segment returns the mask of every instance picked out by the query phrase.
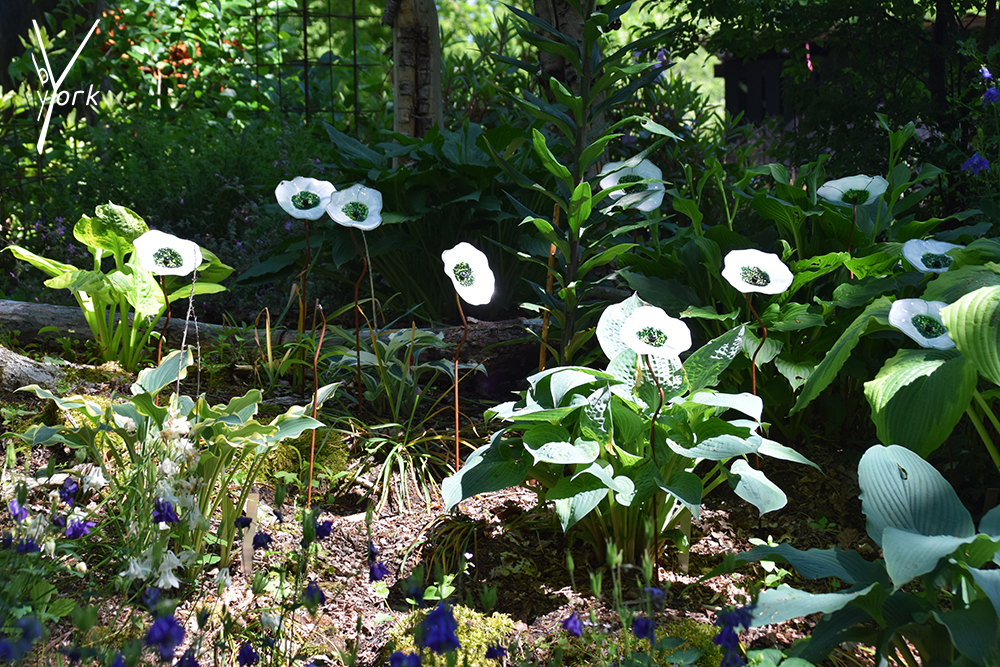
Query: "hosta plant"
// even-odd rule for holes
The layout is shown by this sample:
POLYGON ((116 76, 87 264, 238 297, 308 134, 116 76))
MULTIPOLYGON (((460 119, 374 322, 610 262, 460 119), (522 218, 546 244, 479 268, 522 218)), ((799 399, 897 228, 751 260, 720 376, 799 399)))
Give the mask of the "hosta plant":
POLYGON ((672 318, 651 317, 647 305, 635 296, 605 310, 596 332, 611 363, 604 371, 581 367, 564 367, 543 371, 527 379, 531 387, 517 400, 496 407, 486 414, 509 423, 494 434, 490 443, 476 450, 459 472, 442 482, 442 493, 449 508, 473 495, 530 482, 542 501, 552 501, 564 531, 578 523, 599 550, 609 539, 615 541, 628 562, 637 562, 646 544, 644 523, 655 518, 655 535, 676 527, 686 513, 698 517, 703 496, 724 482, 732 485, 737 495, 756 506, 762 514, 785 506, 786 495, 747 459, 748 455, 767 456, 811 464, 797 452, 761 436, 763 400, 749 394, 722 394, 710 389, 742 346, 743 326, 733 329, 690 355, 683 363, 668 346, 679 340, 681 350, 691 343, 672 318), (649 354, 649 346, 667 349, 664 354, 649 354))
POLYGON ((858 475, 868 534, 881 549, 883 558, 870 563, 856 552, 839 549, 813 549, 801 551, 787 545, 757 547, 736 557, 706 576, 733 569, 734 564, 764 560, 788 562, 805 578, 836 578, 848 586, 832 593, 810 593, 784 585, 759 593, 753 612, 753 626, 758 627, 816 613, 824 614, 812 634, 786 653, 814 662, 825 659, 832 649, 846 641, 864 643, 876 649, 875 661, 912 665, 1000 665, 1000 514, 1000 508, 993 508, 980 519, 977 532, 971 516, 939 472, 915 453, 899 445, 875 446, 866 451, 859 464, 858 475))

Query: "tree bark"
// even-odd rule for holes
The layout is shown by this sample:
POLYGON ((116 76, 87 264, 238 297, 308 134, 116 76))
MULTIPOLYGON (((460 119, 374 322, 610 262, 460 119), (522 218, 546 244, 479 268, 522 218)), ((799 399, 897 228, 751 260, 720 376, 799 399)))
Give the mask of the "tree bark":
POLYGON ((63 394, 84 393, 95 393, 103 388, 101 384, 82 380, 74 371, 90 368, 70 364, 60 365, 38 362, 0 346, 0 389, 12 392, 29 385, 37 385, 51 392, 63 394))
MULTIPOLYGON (((534 14, 565 35, 573 39, 579 44, 583 44, 584 17, 566 0, 534 0, 534 14)), ((545 75, 542 82, 542 91, 550 102, 554 101, 548 82, 548 76, 554 77, 575 93, 579 93, 578 73, 572 65, 562 57, 539 49, 539 67, 545 75)))

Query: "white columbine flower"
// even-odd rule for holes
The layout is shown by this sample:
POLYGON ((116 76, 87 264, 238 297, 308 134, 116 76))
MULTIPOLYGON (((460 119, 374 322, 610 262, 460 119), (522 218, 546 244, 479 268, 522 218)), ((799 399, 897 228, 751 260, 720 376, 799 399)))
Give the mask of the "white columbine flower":
POLYGON ((951 257, 945 253, 952 249, 960 249, 966 246, 931 240, 910 239, 903 244, 902 251, 903 257, 916 269, 922 273, 942 273, 948 271, 953 261, 951 257))
POLYGON ((150 230, 139 237, 133 242, 140 266, 145 270, 157 275, 169 275, 186 276, 199 267, 203 260, 201 249, 196 243, 156 230, 150 230))
POLYGON ((94 465, 82 478, 82 492, 84 495, 91 489, 100 489, 104 487, 108 484, 105 478, 104 478, 102 469, 98 466, 94 465))
POLYGON ((681 320, 670 317, 664 310, 654 306, 642 306, 634 310, 621 326, 620 334, 622 342, 638 354, 676 357, 691 347, 692 341, 689 328, 681 320))
POLYGON ((888 189, 888 182, 883 178, 879 176, 870 177, 866 175, 858 175, 827 182, 817 190, 817 195, 823 198, 836 203, 844 203, 850 205, 867 205, 872 203, 888 189))
POLYGON ((290 181, 283 181, 275 188, 275 196, 279 204, 286 213, 298 219, 317 220, 325 213, 331 197, 336 192, 336 188, 329 182, 300 176, 290 181))
POLYGON ((940 310, 949 304, 939 301, 927 301, 920 299, 899 299, 892 303, 888 319, 890 324, 904 333, 924 348, 943 349, 949 349, 955 347, 955 343, 951 339, 941 319, 940 310))
POLYGON ((743 293, 758 292, 768 294, 779 294, 788 289, 793 279, 792 273, 776 254, 766 253, 753 249, 735 250, 728 253, 724 260, 722 275, 734 288, 743 293))
POLYGON ((127 570, 120 573, 119 576, 128 578, 131 580, 144 580, 151 574, 151 565, 148 557, 142 560, 133 557, 130 558, 127 570))
POLYGON ((345 226, 358 228, 365 231, 373 230, 381 224, 382 195, 379 191, 360 185, 355 185, 347 189, 337 192, 331 197, 326 209, 329 215, 338 223, 345 226))
POLYGON ((155 585, 161 589, 170 588, 176 588, 180 586, 180 582, 174 573, 174 570, 182 566, 182 561, 170 550, 166 550, 163 555, 158 570, 159 576, 155 585))
POLYGON ((626 207, 632 207, 645 212, 656 210, 661 205, 665 191, 663 183, 637 183, 646 179, 662 180, 662 171, 648 160, 644 159, 634 167, 626 167, 624 162, 614 162, 606 164, 602 169, 599 175, 604 176, 600 181, 600 186, 602 190, 621 184, 635 183, 614 191, 609 194, 615 200, 624 199, 620 204, 626 207))
POLYGON ((445 273, 452 281, 456 290, 461 298, 472 305, 484 305, 490 302, 495 288, 495 278, 489 266, 488 260, 485 254, 470 244, 463 241, 451 249, 442 252, 445 273))

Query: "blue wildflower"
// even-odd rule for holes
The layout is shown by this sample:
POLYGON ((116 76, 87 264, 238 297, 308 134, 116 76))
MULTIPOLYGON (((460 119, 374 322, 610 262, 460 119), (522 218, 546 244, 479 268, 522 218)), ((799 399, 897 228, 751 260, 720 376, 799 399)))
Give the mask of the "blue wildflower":
POLYGON ((12 517, 15 522, 19 523, 25 520, 28 515, 27 509, 21 506, 15 498, 8 502, 8 508, 12 517))
POLYGON ((259 661, 259 656, 248 642, 243 642, 240 647, 237 656, 237 661, 240 667, 246 667, 257 664, 259 661))
POLYGON ((633 619, 632 630, 636 637, 640 639, 648 639, 651 643, 655 641, 655 622, 649 618, 640 616, 633 619))
POLYGON ((506 656, 507 652, 506 648, 500 645, 499 642, 495 642, 487 648, 485 658, 499 660, 506 656))
POLYGON ((32 616, 27 616, 17 620, 13 625, 22 630, 22 638, 27 641, 33 643, 42 636, 43 631, 43 627, 40 621, 36 618, 32 616))
POLYGON ((714 624, 720 627, 720 632, 712 641, 723 649, 724 655, 720 667, 741 667, 745 664, 740 656, 740 645, 738 635, 739 628, 749 629, 753 620, 751 613, 754 606, 749 605, 724 612, 718 614, 714 624))
POLYGON ((250 527, 252 520, 250 517, 242 516, 235 519, 234 524, 236 528, 241 529, 245 529, 250 527))
POLYGON ((325 595, 318 585, 314 582, 310 581, 307 586, 303 594, 303 600, 307 606, 314 607, 325 603, 326 599, 325 595))
POLYGON ((147 646, 155 647, 159 652, 161 659, 166 660, 174 658, 174 649, 183 641, 185 634, 184 629, 173 616, 162 616, 155 620, 147 633, 146 640, 147 646))
POLYGON ((161 589, 154 587, 147 587, 143 592, 141 598, 142 603, 146 610, 155 615, 158 602, 161 594, 161 589))
POLYGON ((40 548, 30 537, 17 541, 16 550, 18 554, 25 554, 37 552, 40 552, 40 548))
POLYGON ((985 65, 979 68, 979 73, 982 79, 987 80, 992 79, 992 75, 989 69, 985 65))
POLYGON ((61 516, 57 516, 52 519, 52 524, 60 528, 66 528, 66 521, 65 517, 61 516))
POLYGON ((377 549, 373 544, 370 539, 368 542, 368 558, 369 562, 373 562, 378 557, 379 553, 377 549))
POLYGON ((321 522, 316 522, 314 518, 316 537, 319 540, 325 539, 331 535, 333 522, 329 520, 321 522))
POLYGON ((984 170, 988 170, 990 167, 990 163, 977 152, 962 165, 961 169, 965 171, 970 171, 975 176, 984 170))
POLYGON ((59 490, 60 499, 71 507, 73 507, 75 500, 75 496, 79 489, 79 484, 71 477, 67 477, 62 484, 59 490))
POLYGON ((390 656, 390 667, 421 667, 421 662, 420 655, 417 653, 408 654, 397 651, 390 656))
POLYGON ((664 590, 656 587, 647 586, 643 589, 654 609, 661 610, 665 607, 665 594, 664 590))
POLYGON ((575 637, 582 637, 582 624, 579 616, 575 611, 572 614, 561 622, 562 627, 575 637))
POLYGON ((437 654, 441 655, 453 650, 460 648, 460 643, 455 633, 457 625, 451 610, 445 603, 441 602, 420 624, 421 648, 428 648, 437 654))
POLYGON ((386 566, 380 561, 376 561, 369 565, 370 582, 380 581, 387 575, 391 573, 386 566))
POLYGON ((263 531, 258 531, 254 536, 252 544, 254 550, 267 548, 273 541, 273 539, 270 535, 263 531))
POLYGON ((200 667, 200 665, 196 658, 195 654, 193 650, 187 650, 174 666, 176 667, 200 667))
POLYGON ((994 87, 990 87, 986 89, 983 95, 983 105, 1000 101, 1000 89, 994 87))
POLYGON ((72 539, 83 537, 90 534, 90 529, 96 526, 95 522, 87 520, 81 521, 72 521, 66 529, 64 534, 67 538, 72 539))
POLYGON ((170 501, 162 499, 156 499, 154 502, 154 508, 152 517, 154 522, 159 523, 179 523, 179 518, 170 501))
MULTIPOLYGON (((125 667, 124 657, 121 652, 117 652, 115 659, 107 667, 125 667)), ((180 665, 180 663, 177 664, 180 665)))

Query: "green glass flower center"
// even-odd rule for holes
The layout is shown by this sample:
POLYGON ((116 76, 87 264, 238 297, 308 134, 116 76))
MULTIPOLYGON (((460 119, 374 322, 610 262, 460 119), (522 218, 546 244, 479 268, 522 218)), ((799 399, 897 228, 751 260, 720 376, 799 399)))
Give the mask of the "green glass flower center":
POLYGON ((946 269, 952 264, 953 260, 951 257, 945 254, 936 254, 928 252, 922 255, 921 260, 924 266, 929 269, 946 269))
MULTIPOLYGON (((633 194, 647 190, 647 184, 638 184, 626 187, 622 190, 626 194, 633 194)), ((619 179, 619 183, 635 183, 644 179, 640 176, 635 174, 626 174, 619 179)))
POLYGON ((842 200, 846 203, 853 205, 861 205, 868 200, 869 194, 867 190, 861 189, 851 189, 843 192, 842 200))
POLYGON ((770 284, 771 280, 769 274, 758 267, 752 266, 742 267, 740 273, 742 280, 747 284, 757 287, 764 287, 770 284))
POLYGON ((652 327, 646 327, 637 331, 637 338, 645 344, 655 347, 662 347, 667 342, 667 337, 662 330, 652 327))
POLYGON ((157 249, 153 254, 153 260, 156 265, 164 268, 173 269, 180 268, 183 264, 183 259, 180 253, 175 249, 168 247, 157 249))
POLYGON ((470 265, 466 262, 459 262, 453 269, 453 273, 457 282, 464 287, 472 287, 475 283, 475 275, 470 265))
POLYGON ((345 204, 342 208, 342 212, 351 219, 357 222, 361 222, 367 219, 369 210, 367 205, 356 201, 345 204))
POLYGON ((941 322, 932 316, 922 314, 913 316, 911 322, 921 336, 927 339, 931 339, 939 337, 946 334, 947 330, 941 322))
POLYGON ((315 193, 308 191, 301 191, 292 196, 291 200, 294 207, 299 210, 308 210, 316 207, 320 202, 320 197, 315 193))

